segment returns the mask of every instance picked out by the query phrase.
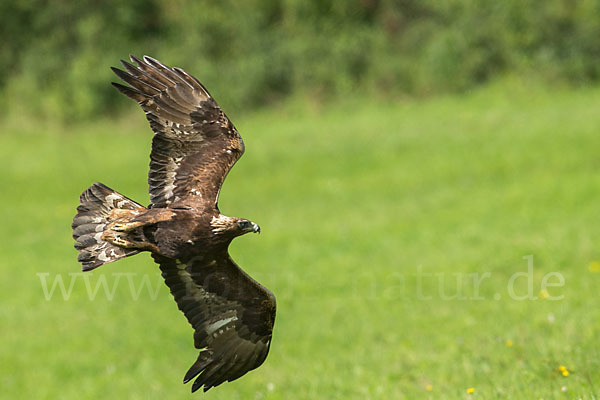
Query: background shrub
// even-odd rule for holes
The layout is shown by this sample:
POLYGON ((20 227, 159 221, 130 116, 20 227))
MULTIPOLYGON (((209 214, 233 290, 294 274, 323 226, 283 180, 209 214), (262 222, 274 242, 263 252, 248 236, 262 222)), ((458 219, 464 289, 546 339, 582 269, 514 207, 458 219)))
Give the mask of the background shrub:
POLYGON ((107 82, 112 78, 109 68, 130 53, 152 55, 170 64, 182 66, 197 75, 229 109, 246 109, 262 105, 296 93, 322 97, 341 96, 357 91, 370 91, 386 95, 423 94, 465 90, 503 74, 534 75, 542 79, 580 85, 597 81, 600 75, 600 3, 592 1, 546 0, 509 0, 498 2, 471 0, 453 0, 442 2, 415 0, 358 0, 342 1, 306 0, 269 0, 225 1, 159 0, 51 2, 40 0, 21 1, 11 0, 0 3, 0 13, 5 16, 0 32, 6 39, 0 49, 0 98, 5 108, 53 118, 80 119, 113 112, 121 100, 107 82))

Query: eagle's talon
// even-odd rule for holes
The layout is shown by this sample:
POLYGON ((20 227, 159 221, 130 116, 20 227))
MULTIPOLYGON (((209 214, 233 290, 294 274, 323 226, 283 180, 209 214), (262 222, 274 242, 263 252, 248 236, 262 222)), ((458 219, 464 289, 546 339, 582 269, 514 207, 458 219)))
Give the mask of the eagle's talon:
POLYGON ((138 221, 137 222, 121 223, 114 223, 111 227, 112 231, 125 232, 129 232, 143 225, 143 223, 138 221))

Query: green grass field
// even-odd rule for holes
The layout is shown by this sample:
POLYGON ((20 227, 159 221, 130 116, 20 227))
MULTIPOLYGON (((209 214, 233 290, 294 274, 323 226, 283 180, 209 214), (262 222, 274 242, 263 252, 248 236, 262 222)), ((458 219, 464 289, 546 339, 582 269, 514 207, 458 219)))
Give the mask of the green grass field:
POLYGON ((600 399, 600 263, 600 89, 550 90, 512 84, 500 84, 462 96, 389 103, 354 98, 336 106, 290 105, 252 115, 231 116, 246 141, 246 154, 232 171, 221 194, 220 208, 225 214, 249 218, 261 225, 262 235, 249 235, 235 240, 230 251, 241 266, 278 296, 278 312, 271 352, 264 365, 236 381, 200 394, 189 395, 190 385, 181 385, 182 377, 198 354, 192 343, 192 330, 160 280, 159 271, 147 253, 114 263, 86 275, 80 274, 70 228, 80 192, 97 180, 144 204, 148 202, 146 179, 151 133, 141 112, 131 103, 131 118, 63 129, 42 124, 6 123, 0 135, 0 185, 2 273, 0 280, 0 397, 8 399, 419 399, 600 399), (66 287, 66 299, 57 283, 60 278, 66 287))

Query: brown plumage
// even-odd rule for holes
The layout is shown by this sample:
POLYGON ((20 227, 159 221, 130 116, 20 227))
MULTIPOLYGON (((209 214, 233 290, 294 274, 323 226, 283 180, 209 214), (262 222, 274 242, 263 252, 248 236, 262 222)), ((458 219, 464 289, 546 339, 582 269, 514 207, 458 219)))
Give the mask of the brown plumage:
POLYGON ((201 353, 185 376, 184 384, 195 378, 192 392, 202 387, 205 391, 224 382, 236 379, 263 363, 269 350, 275 314, 275 296, 238 267, 228 254, 228 246, 235 237, 251 232, 260 232, 258 225, 245 219, 222 216, 217 205, 219 192, 226 175, 244 151, 244 144, 236 129, 200 82, 179 68, 171 68, 150 57, 137 58, 130 55, 132 64, 122 60, 125 71, 113 68, 114 73, 130 86, 112 83, 117 89, 140 104, 154 132, 149 175, 150 207, 145 207, 97 182, 81 195, 77 214, 73 221, 73 233, 84 272, 110 262, 145 251, 150 251, 179 307, 194 329, 194 345, 201 353))

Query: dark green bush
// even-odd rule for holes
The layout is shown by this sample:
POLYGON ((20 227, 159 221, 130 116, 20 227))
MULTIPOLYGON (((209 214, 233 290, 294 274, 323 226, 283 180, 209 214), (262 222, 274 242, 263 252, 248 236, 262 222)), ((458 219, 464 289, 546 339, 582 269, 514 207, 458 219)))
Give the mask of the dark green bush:
POLYGON ((5 40, 0 48, 0 100, 5 108, 63 119, 80 119, 113 112, 122 100, 108 83, 112 78, 109 68, 130 53, 152 55, 169 64, 181 66, 198 76, 228 109, 253 108, 298 92, 315 96, 341 96, 358 91, 371 91, 388 95, 430 93, 465 90, 502 74, 535 74, 543 79, 581 84, 597 81, 600 77, 600 3, 595 1, 559 0, 506 0, 499 2, 476 0, 350 0, 346 1, 296 0, 195 1, 191 0, 73 1, 10 0, 0 3, 0 13, 4 16, 0 31, 5 40))

